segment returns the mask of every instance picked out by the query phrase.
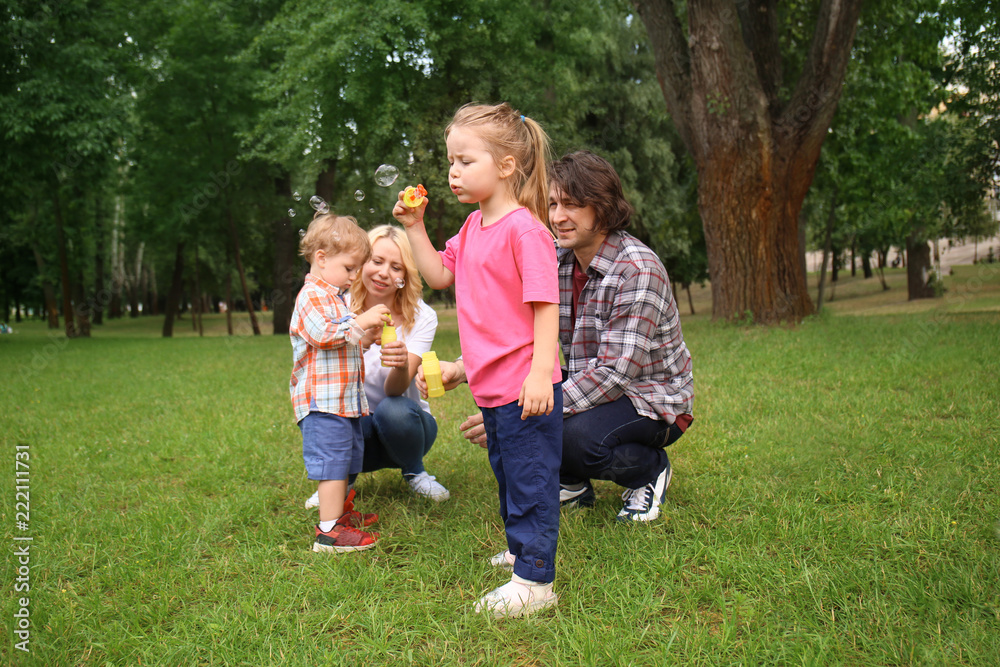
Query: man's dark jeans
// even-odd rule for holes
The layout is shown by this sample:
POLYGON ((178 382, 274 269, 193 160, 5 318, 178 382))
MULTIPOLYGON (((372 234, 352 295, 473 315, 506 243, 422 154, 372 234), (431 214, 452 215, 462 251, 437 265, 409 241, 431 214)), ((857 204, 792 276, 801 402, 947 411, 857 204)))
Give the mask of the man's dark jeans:
POLYGON ((639 415, 626 395, 614 401, 563 419, 563 450, 560 478, 561 484, 574 484, 594 479, 609 480, 627 488, 636 489, 652 482, 670 462, 664 449, 684 433, 677 425, 639 415))

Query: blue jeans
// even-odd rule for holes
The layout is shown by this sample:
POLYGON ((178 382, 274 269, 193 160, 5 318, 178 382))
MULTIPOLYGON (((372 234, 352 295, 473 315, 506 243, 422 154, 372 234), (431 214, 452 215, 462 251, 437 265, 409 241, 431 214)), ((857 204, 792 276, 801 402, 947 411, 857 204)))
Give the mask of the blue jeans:
POLYGON ((430 450, 436 438, 438 428, 435 419, 421 408, 419 404, 408 398, 400 396, 383 398, 371 415, 361 417, 361 426, 364 439, 364 454, 361 472, 369 472, 386 468, 399 468, 405 476, 424 472, 423 458, 430 450))
POLYGON ((554 385, 554 409, 550 415, 531 417, 521 421, 522 409, 516 401, 496 408, 481 408, 487 436, 489 461, 497 480, 501 517, 504 522, 508 548, 515 557, 514 573, 527 580, 548 583, 554 581, 559 519, 559 487, 558 480, 562 448, 562 385, 554 385))
POLYGON ((564 421, 562 466, 560 472, 560 481, 564 484, 587 482, 592 479, 610 480, 627 488, 636 489, 652 482, 670 462, 664 448, 678 439, 683 433, 678 426, 639 415, 626 395, 616 400, 568 417, 564 421))

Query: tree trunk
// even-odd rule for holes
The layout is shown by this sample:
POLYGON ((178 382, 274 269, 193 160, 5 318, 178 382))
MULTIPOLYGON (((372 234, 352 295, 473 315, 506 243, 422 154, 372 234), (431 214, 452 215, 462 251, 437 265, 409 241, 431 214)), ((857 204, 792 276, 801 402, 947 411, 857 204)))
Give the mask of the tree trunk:
POLYGON ((226 313, 227 332, 229 336, 233 336, 232 313, 232 295, 231 284, 232 280, 231 271, 227 268, 225 287, 226 313))
POLYGON ((238 233, 236 227, 228 201, 225 207, 225 214, 227 219, 233 245, 234 256, 243 294, 251 323, 253 334, 258 337, 261 333, 247 284, 244 269, 242 264, 238 233))
POLYGON ((185 243, 180 241, 176 246, 175 255, 175 261, 171 285, 167 297, 165 318, 162 333, 162 337, 172 337, 173 331, 174 320, 179 308, 182 289, 183 275, 183 259, 185 243))
POLYGON ((56 226, 57 245, 60 268, 63 314, 66 338, 75 338, 77 334, 75 327, 72 300, 72 290, 64 229, 61 208, 58 193, 58 187, 53 193, 54 215, 56 226))
POLYGON ((108 295, 104 284, 105 280, 103 218, 102 201, 100 197, 94 197, 95 211, 95 276, 94 299, 92 317, 93 325, 102 325, 104 309, 108 301, 108 295))
MULTIPOLYGON (((273 320, 273 335, 287 335, 294 305, 295 289, 300 281, 295 270, 297 259, 297 227, 288 216, 282 216, 273 220, 272 229, 274 241, 274 287, 271 297, 273 320)), ((276 194, 280 197, 291 197, 291 189, 289 177, 285 176, 276 180, 276 194)))
POLYGON ((837 283, 839 279, 839 273, 841 256, 840 255, 840 247, 833 245, 831 252, 831 283, 837 283))
POLYGON ((933 285, 929 279, 931 267, 931 251, 928 242, 919 238, 920 229, 915 229, 906 239, 906 253, 908 260, 906 268, 907 274, 908 300, 914 300, 928 298, 932 298, 936 296, 933 285))
POLYGON ((657 75, 671 116, 698 169, 699 209, 704 225, 715 318, 741 319, 750 315, 755 322, 770 323, 799 320, 813 310, 799 256, 799 214, 838 101, 860 11, 861 0, 821 0, 814 35, 799 79, 793 87, 783 85, 776 0, 690 0, 685 4, 689 30, 685 36, 672 0, 633 0, 651 38, 657 75), (789 101, 778 98, 784 89, 793 90, 789 101))
POLYGON ((122 292, 125 280, 124 271, 124 242, 122 230, 123 224, 123 196, 115 198, 115 205, 112 220, 111 247, 110 253, 111 265, 111 297, 109 307, 109 318, 122 318, 122 292))
POLYGON ((868 279, 872 277, 872 269, 871 264, 870 253, 864 253, 862 256, 862 262, 863 278, 868 279))
POLYGON ((157 316, 160 314, 159 309, 159 298, 157 284, 156 280, 155 265, 151 263, 148 266, 149 290, 149 298, 153 316, 157 316))
POLYGON ((691 315, 695 315, 695 311, 692 294, 690 288, 690 283, 684 285, 684 288, 687 294, 689 302, 689 306, 691 315))
POLYGON ((808 284, 807 249, 807 228, 805 222, 800 219, 799 224, 799 255, 800 269, 808 284))
POLYGON ((46 278, 45 266, 43 258, 36 245, 33 243, 32 248, 35 258, 43 293, 45 311, 47 315, 48 329, 59 329, 59 317, 57 304, 54 289, 51 282, 46 278))
POLYGON ((202 316, 203 304, 201 297, 200 277, 198 261, 198 249, 196 244, 194 256, 194 281, 192 293, 193 294, 192 303, 192 319, 193 329, 199 333, 199 336, 203 336, 202 316))
POLYGON ((831 254, 832 234, 836 218, 836 209, 838 192, 835 187, 831 200, 825 232, 822 262, 818 286, 818 295, 817 299, 816 312, 821 312, 823 303, 823 299, 825 284, 826 269, 828 258, 831 254))
POLYGON ((316 194, 322 198, 329 204, 333 202, 337 171, 337 160, 330 160, 325 163, 325 168, 317 177, 315 184, 316 194))
POLYGON ((90 314, 92 306, 88 303, 85 295, 84 282, 82 271, 78 266, 76 280, 74 286, 74 299, 75 305, 74 307, 76 322, 77 337, 91 337, 91 325, 90 314))

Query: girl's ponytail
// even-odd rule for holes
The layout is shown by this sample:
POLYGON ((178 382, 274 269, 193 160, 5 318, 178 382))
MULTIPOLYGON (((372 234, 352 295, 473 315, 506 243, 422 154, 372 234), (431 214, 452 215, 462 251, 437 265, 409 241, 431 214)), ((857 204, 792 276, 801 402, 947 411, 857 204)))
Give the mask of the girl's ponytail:
POLYGON ((527 138, 527 144, 530 150, 525 151, 525 162, 522 167, 526 177, 517 195, 518 202, 527 208, 548 228, 548 197, 549 185, 547 171, 550 153, 550 145, 548 136, 540 125, 531 118, 521 116, 522 122, 527 138))

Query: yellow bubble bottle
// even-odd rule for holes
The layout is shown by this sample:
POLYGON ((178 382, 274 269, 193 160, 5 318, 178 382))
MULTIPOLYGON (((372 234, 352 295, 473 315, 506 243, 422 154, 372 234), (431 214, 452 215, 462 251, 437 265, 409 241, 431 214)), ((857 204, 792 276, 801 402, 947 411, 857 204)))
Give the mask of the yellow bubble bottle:
MULTIPOLYGON (((393 342, 397 340, 397 336, 395 327, 388 324, 384 324, 383 327, 381 341, 381 346, 383 350, 387 342, 393 342)), ((381 365, 387 367, 384 360, 381 365)))
POLYGON ((442 380, 442 376, 439 361, 434 351, 430 351, 422 354, 422 361, 427 388, 428 397, 437 398, 445 395, 445 391, 442 380))

